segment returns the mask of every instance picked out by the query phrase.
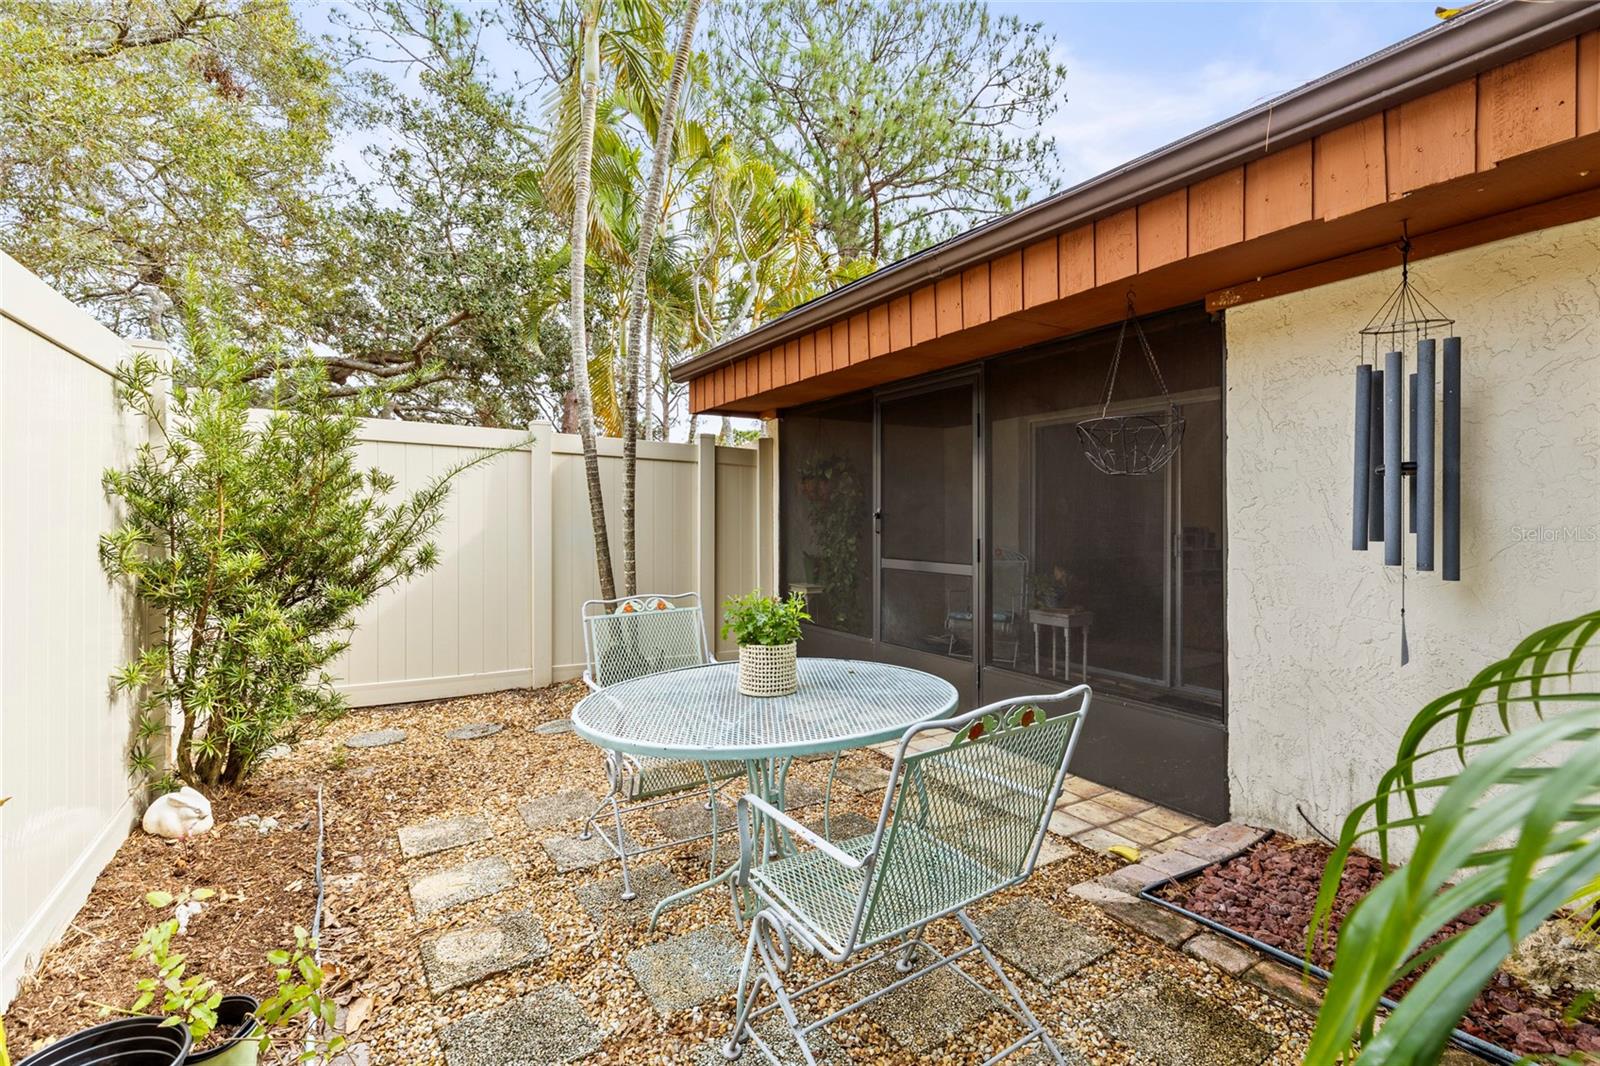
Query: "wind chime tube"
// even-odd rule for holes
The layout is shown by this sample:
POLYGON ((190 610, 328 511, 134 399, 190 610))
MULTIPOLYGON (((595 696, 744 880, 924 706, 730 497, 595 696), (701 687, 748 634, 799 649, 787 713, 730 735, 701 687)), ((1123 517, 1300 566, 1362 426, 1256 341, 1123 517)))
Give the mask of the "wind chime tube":
POLYGON ((1402 504, 1402 385, 1404 377, 1402 352, 1389 352, 1386 356, 1384 379, 1383 430, 1384 557, 1385 565, 1398 566, 1403 563, 1402 504))
MULTIPOLYGON (((1374 368, 1370 374, 1372 386, 1369 403, 1371 432, 1369 446, 1370 470, 1381 464, 1384 453, 1384 421, 1383 417, 1384 371, 1374 368)), ((1374 473, 1369 473, 1368 479, 1369 491, 1369 540, 1382 542, 1384 535, 1384 498, 1382 480, 1374 473)))
MULTIPOLYGON (((1414 465, 1418 458, 1418 375, 1414 371, 1408 377, 1409 395, 1409 409, 1407 415, 1408 451, 1409 461, 1414 465)), ((1418 530, 1418 491, 1416 477, 1407 482, 1408 504, 1408 532, 1415 535, 1418 530)))
POLYGON ((1369 520, 1368 513, 1370 484, 1372 473, 1371 450, 1371 433, 1372 367, 1362 363, 1356 370, 1353 489, 1352 550, 1367 550, 1369 543, 1369 520))
POLYGON ((1443 545, 1442 578, 1447 581, 1460 581, 1460 495, 1461 439, 1460 338, 1448 337, 1443 342, 1442 498, 1443 545))
POLYGON ((1416 468, 1413 480, 1417 542, 1416 569, 1421 572, 1434 570, 1435 394, 1435 373, 1436 341, 1426 338, 1418 343, 1417 373, 1413 375, 1414 449, 1416 468))

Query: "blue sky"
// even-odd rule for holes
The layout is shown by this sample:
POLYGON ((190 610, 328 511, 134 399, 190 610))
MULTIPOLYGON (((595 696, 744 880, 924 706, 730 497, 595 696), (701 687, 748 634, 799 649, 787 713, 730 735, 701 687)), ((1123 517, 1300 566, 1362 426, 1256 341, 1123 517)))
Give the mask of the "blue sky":
MULTIPOLYGON (((1041 23, 1054 36, 1059 57, 1068 68, 1064 101, 1047 126, 1060 148, 1060 184, 1070 186, 1435 24, 1434 3, 1399 0, 1392 2, 1054 2, 1050 0, 993 0, 991 9, 1041 23)), ((333 3, 299 1, 296 5, 312 33, 328 32, 333 3)), ((342 154, 354 160, 356 145, 348 145, 342 154)), ((462 5, 470 9, 488 6, 481 0, 462 5)))
POLYGON ((992 2, 992 10, 1043 23, 1055 36, 1062 61, 1067 65, 1066 98, 1048 125, 1060 148, 1063 185, 1074 184, 1436 24, 1433 3, 1406 2, 1351 2, 1116 3, 992 2))

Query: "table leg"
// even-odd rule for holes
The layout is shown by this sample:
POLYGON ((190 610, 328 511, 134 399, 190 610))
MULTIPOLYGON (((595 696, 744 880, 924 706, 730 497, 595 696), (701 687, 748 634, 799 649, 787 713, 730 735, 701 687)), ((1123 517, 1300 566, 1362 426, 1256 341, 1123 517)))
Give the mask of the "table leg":
POLYGON ((1053 625, 1050 630, 1051 635, 1052 667, 1052 678, 1056 675, 1057 668, 1056 643, 1054 637, 1056 629, 1053 625))
POLYGON ((1035 675, 1040 674, 1042 662, 1042 651, 1040 645, 1040 624, 1034 621, 1033 626, 1033 631, 1035 647, 1035 675))
POLYGON ((1082 628, 1082 658, 1081 665, 1084 682, 1087 682, 1089 677, 1087 647, 1088 647, 1089 631, 1087 625, 1082 628))

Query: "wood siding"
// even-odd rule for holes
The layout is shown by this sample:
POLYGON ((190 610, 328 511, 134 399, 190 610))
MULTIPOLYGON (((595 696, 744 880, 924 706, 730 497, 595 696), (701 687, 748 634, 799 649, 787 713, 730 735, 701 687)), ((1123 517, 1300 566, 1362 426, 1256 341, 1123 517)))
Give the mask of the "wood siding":
POLYGON ((710 387, 690 387, 693 409, 756 413, 971 359, 1018 344, 1114 321, 1130 288, 1146 311, 1207 297, 1217 307, 1273 275, 1382 248, 1407 223, 1415 235, 1574 195, 1600 184, 1600 143, 1584 140, 1600 134, 1600 31, 1594 31, 1298 143, 1267 146, 1250 162, 1061 233, 1040 235, 1032 244, 922 285, 844 320, 805 334, 800 343, 816 345, 815 363, 801 355, 788 375, 765 370, 775 356, 780 363, 793 340, 707 372, 710 387), (1548 157, 1541 168, 1531 152, 1548 157))

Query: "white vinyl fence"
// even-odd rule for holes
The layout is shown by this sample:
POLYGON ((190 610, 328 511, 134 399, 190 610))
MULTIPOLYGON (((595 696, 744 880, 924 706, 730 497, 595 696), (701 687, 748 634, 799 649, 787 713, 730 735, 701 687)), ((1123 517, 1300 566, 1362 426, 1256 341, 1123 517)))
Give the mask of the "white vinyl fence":
POLYGON ((126 464, 149 430, 142 418, 123 414, 114 396, 112 372, 130 347, 4 254, 0 254, 0 797, 11 797, 0 809, 0 1009, 7 1003, 19 978, 72 919, 104 864, 123 841, 136 814, 124 757, 133 717, 129 701, 112 697, 107 679, 139 646, 141 634, 133 602, 104 578, 97 561, 97 539, 116 519, 100 484, 104 468, 126 464))
MULTIPOLYGON (((137 604, 100 572, 97 539, 117 521, 100 481, 105 468, 127 465, 153 429, 118 406, 111 374, 134 348, 0 253, 0 754, 0 858, 0 1010, 43 950, 65 929, 139 814, 125 762, 133 715, 129 700, 113 697, 107 678, 143 643, 137 604)), ((513 448, 457 478, 437 538, 442 563, 435 571, 381 596, 362 612, 335 674, 352 705, 409 702, 551 683, 581 672, 580 603, 598 593, 582 458, 577 439, 541 425, 525 432, 367 420, 360 431, 363 460, 396 476, 398 493, 413 489, 483 449, 513 448)), ((707 436, 692 444, 640 443, 638 477, 640 588, 658 592, 699 591, 714 626, 720 599, 763 583, 774 562, 773 448, 719 448, 707 436)), ((621 442, 599 442, 614 546, 620 541, 621 442)))
MULTIPOLYGON (((442 558, 439 568, 376 599, 360 614, 350 647, 333 669, 341 690, 355 706, 416 701, 549 683, 578 676, 583 665, 580 604, 599 593, 580 439, 540 424, 525 432, 367 420, 360 431, 365 460, 397 478, 397 494, 413 490, 483 450, 515 447, 457 476, 436 541, 442 558)), ((716 447, 709 436, 693 444, 639 443, 637 476, 637 553, 640 591, 701 593, 713 629, 720 599, 761 584, 759 536, 772 527, 761 508, 770 495, 758 492, 758 469, 770 469, 770 450, 716 447)), ((605 438, 598 443, 615 569, 620 581, 621 442, 605 438)), ((731 653, 732 646, 718 640, 719 654, 731 653)))

